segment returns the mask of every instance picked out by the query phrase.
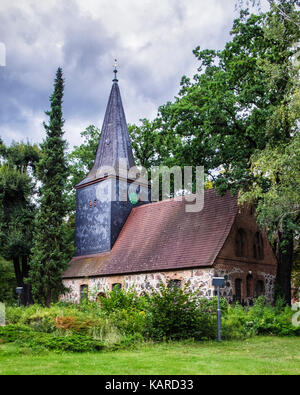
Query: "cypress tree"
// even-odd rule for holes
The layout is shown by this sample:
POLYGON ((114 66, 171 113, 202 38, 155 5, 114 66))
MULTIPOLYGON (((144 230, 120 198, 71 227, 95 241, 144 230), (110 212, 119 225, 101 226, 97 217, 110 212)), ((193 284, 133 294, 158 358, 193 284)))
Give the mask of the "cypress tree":
POLYGON ((29 281, 32 285, 32 291, 35 302, 48 306, 53 302, 57 301, 60 294, 64 292, 64 289, 61 278, 62 272, 66 269, 68 260, 68 248, 64 220, 67 213, 67 206, 64 191, 68 174, 67 164, 65 154, 66 143, 63 139, 63 126, 64 122, 63 118, 62 109, 64 82, 61 68, 58 68, 54 85, 54 91, 50 98, 51 107, 50 111, 45 112, 49 117, 49 124, 44 123, 44 127, 46 132, 46 138, 41 145, 42 153, 42 157, 38 165, 38 175, 41 185, 39 192, 39 201, 40 207, 36 220, 29 276, 29 281))

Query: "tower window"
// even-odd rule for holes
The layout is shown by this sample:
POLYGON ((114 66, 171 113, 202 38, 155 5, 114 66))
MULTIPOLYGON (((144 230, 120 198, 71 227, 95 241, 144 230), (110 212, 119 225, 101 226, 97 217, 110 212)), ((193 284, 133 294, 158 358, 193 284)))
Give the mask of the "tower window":
POLYGON ((89 202, 89 207, 92 207, 92 201, 89 202))
POLYGON ((237 232, 235 242, 235 253, 237 257, 245 257, 246 255, 246 233, 241 227, 237 232))

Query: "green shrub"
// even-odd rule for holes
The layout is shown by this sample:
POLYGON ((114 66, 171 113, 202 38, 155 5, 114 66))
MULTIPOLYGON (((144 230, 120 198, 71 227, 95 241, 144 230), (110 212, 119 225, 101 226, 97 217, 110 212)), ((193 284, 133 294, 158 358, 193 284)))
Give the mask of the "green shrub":
POLYGON ((21 338, 23 336, 32 333, 32 331, 28 326, 20 325, 5 325, 7 326, 0 327, 0 338, 1 342, 5 343, 9 343, 14 342, 21 338))
POLYGON ((25 306, 17 307, 7 307, 6 312, 6 319, 8 323, 13 324, 23 324, 30 325, 31 323, 35 323, 43 321, 43 319, 48 319, 55 316, 55 312, 51 309, 47 309, 39 305, 35 304, 30 306, 24 307, 25 306))
POLYGON ((113 325, 122 333, 126 335, 133 335, 138 333, 142 335, 144 334, 146 323, 146 313, 143 311, 138 311, 134 309, 128 310, 117 310, 109 315, 113 325))
POLYGON ((90 351, 98 351, 104 349, 103 343, 96 340, 91 337, 85 336, 78 334, 72 334, 60 335, 53 333, 47 333, 37 332, 26 326, 12 325, 8 325, 8 326, 0 328, 0 339, 6 342, 13 342, 21 347, 45 349, 59 351, 85 352, 90 351))
POLYGON ((36 332, 31 336, 25 336, 20 338, 16 343, 22 346, 30 347, 31 348, 40 347, 51 350, 60 351, 82 352, 93 351, 98 351, 103 349, 104 345, 100 342, 90 337, 85 336, 78 334, 69 334, 64 336, 55 334, 41 333, 36 332))
POLYGON ((107 345, 107 349, 111 351, 114 351, 122 349, 126 349, 135 348, 137 344, 141 344, 145 342, 143 335, 139 333, 135 333, 135 334, 126 335, 121 338, 120 341, 107 345))
POLYGON ((88 317, 65 316, 60 316, 55 318, 55 327, 63 331, 68 331, 84 333, 88 332, 91 327, 96 326, 98 321, 96 320, 92 320, 88 317))
POLYGON ((6 318, 9 323, 18 324, 22 324, 31 325, 35 323, 40 323, 44 321, 51 320, 55 323, 56 319, 59 317, 74 317, 74 320, 79 321, 93 321, 99 318, 105 316, 98 305, 94 303, 92 308, 89 308, 89 310, 83 310, 80 305, 70 304, 65 304, 57 303, 59 304, 54 304, 49 308, 45 308, 39 305, 34 305, 26 307, 8 307, 6 311, 6 318))
POLYGON ((257 335, 297 336, 300 336, 300 327, 295 327, 292 323, 292 318, 293 312, 290 307, 286 306, 281 302, 278 303, 274 306, 269 305, 266 301, 264 297, 260 297, 256 301, 253 307, 242 307, 239 305, 229 306, 222 320, 222 326, 223 338, 229 339, 233 339, 257 335))
POLYGON ((114 312, 117 310, 130 310, 134 309, 140 311, 144 311, 147 301, 147 297, 139 296, 132 290, 126 291, 122 289, 116 288, 104 297, 100 297, 99 300, 101 307, 103 311, 109 314, 114 312))
MULTIPOLYGON (((147 296, 139 297, 133 291, 115 290, 106 298, 101 298, 99 302, 86 301, 82 304, 60 303, 54 304, 47 308, 36 305, 25 307, 6 307, 6 318, 9 325, 0 329, 0 341, 5 342, 15 342, 25 348, 32 349, 44 349, 83 351, 97 350, 103 347, 114 349, 129 347, 146 338, 156 341, 193 339, 197 340, 210 339, 217 339, 217 299, 201 299, 194 293, 176 288, 162 287, 159 292, 147 296)), ((221 299, 222 321, 222 339, 240 339, 257 335, 300 336, 300 328, 292 325, 293 310, 279 302, 274 306, 267 304, 265 298, 259 297, 253 307, 243 307, 239 305, 228 305, 225 299, 221 299)))
POLYGON ((190 293, 175 287, 171 287, 161 286, 160 292, 154 293, 149 297, 149 305, 146 318, 146 332, 149 337, 155 340, 169 339, 174 340, 190 338, 194 338, 198 340, 203 339, 211 339, 216 337, 216 311, 212 311, 212 303, 210 302, 200 304, 196 294, 190 293))
MULTIPOLYGON (((214 314, 218 313, 217 312, 217 297, 214 297, 210 299, 202 298, 201 299, 197 298, 197 304, 200 310, 200 311, 209 313, 214 314)), ((221 311, 223 314, 227 312, 228 306, 226 299, 222 298, 220 298, 220 307, 221 311)))
POLYGON ((247 310, 237 303, 236 305, 232 306, 229 305, 226 311, 227 312, 223 312, 222 319, 222 338, 227 340, 234 339, 239 339, 251 336, 255 334, 255 331, 250 316, 249 318, 247 310))

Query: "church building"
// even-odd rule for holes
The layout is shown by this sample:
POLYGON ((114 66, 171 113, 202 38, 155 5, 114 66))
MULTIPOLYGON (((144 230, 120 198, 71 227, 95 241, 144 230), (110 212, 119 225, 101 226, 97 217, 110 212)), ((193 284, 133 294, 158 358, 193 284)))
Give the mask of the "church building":
POLYGON ((207 190, 204 194, 204 208, 198 212, 185 212, 185 200, 172 199, 151 203, 149 183, 140 183, 136 186, 136 179, 127 176, 127 171, 135 165, 128 129, 115 70, 115 75, 106 111, 94 165, 90 172, 76 187, 75 255, 63 275, 63 283, 71 291, 63 296, 62 300, 78 303, 88 289, 90 296, 95 298, 118 287, 128 290, 134 288, 138 294, 159 289, 161 283, 197 291, 200 297, 212 297, 216 292, 211 280, 215 276, 224 276, 226 281, 221 293, 229 302, 236 301, 250 305, 257 296, 264 295, 272 302, 277 263, 265 233, 260 231, 253 212, 250 206, 238 207, 237 198, 228 193, 224 196, 218 196, 214 190, 207 190))

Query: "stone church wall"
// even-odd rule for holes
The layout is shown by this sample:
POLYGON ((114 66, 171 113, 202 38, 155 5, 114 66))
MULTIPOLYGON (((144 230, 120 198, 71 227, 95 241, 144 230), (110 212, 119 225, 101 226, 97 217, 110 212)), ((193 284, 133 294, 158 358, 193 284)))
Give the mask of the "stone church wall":
POLYGON ((182 288, 186 285, 188 290, 195 291, 199 291, 199 297, 212 297, 214 292, 214 288, 211 283, 211 280, 214 274, 214 269, 203 268, 205 269, 196 269, 161 272, 137 274, 132 274, 121 276, 116 276, 89 278, 72 279, 63 281, 64 285, 71 290, 71 292, 61 297, 61 300, 66 301, 70 301, 76 303, 80 302, 80 289, 82 285, 88 285, 89 293, 91 299, 95 299, 99 294, 111 291, 114 284, 121 284, 122 288, 126 290, 133 289, 139 294, 159 289, 160 284, 166 284, 171 280, 180 280, 182 288))
POLYGON ((92 278, 66 279, 63 282, 66 287, 70 289, 70 292, 61 297, 61 300, 70 302, 79 303, 80 299, 80 290, 82 285, 88 285, 90 298, 95 299, 100 295, 111 291, 114 284, 121 284, 122 288, 126 290, 135 290, 139 295, 145 292, 151 292, 159 289, 160 284, 166 284, 171 280, 180 280, 182 288, 186 286, 188 291, 197 291, 200 297, 210 298, 216 294, 216 290, 212 285, 212 277, 217 276, 225 276, 225 287, 221 289, 221 296, 226 298, 229 303, 236 301, 236 294, 235 283, 236 279, 241 279, 241 296, 240 301, 246 305, 251 305, 257 296, 256 291, 256 287, 257 281, 261 281, 264 285, 264 295, 269 302, 273 302, 273 296, 276 273, 275 268, 271 270, 263 265, 258 265, 254 268, 252 264, 247 264, 239 262, 218 259, 214 268, 206 268, 161 272, 133 274, 117 276, 98 277, 92 278), (247 276, 251 275, 251 284, 247 287, 247 276), (246 294, 250 291, 250 295, 246 294))
POLYGON ((263 290, 263 294, 266 298, 268 302, 272 303, 273 301, 275 280, 276 276, 276 267, 272 268, 268 265, 254 265, 251 263, 244 263, 226 260, 219 259, 215 265, 215 270, 216 276, 225 277, 225 287, 221 289, 221 296, 227 299, 229 303, 236 301, 236 287, 235 283, 237 279, 241 279, 241 294, 240 301, 246 305, 251 305, 254 299, 258 296, 256 288, 257 282, 261 281, 264 287, 263 290), (247 286, 247 281, 249 282, 247 286))

